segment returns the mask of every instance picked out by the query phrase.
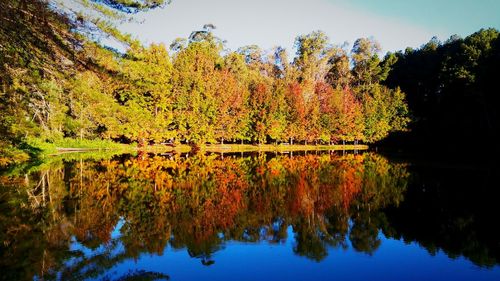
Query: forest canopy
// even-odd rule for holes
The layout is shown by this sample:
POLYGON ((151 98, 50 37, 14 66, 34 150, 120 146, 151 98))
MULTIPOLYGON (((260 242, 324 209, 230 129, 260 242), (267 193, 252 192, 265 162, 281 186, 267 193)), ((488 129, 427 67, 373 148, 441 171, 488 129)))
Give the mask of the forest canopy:
MULTIPOLYGON (((165 6, 169 1, 111 1, 44 1, 8 0, 0 3, 0 113, 0 140, 4 153, 10 148, 22 146, 30 137, 52 142, 65 138, 114 140, 119 142, 160 143, 165 142, 198 144, 222 142, 271 143, 321 143, 358 142, 373 143, 384 139, 392 132, 407 131, 410 123, 410 108, 416 119, 416 129, 429 114, 440 120, 441 105, 454 106, 452 101, 468 100, 466 93, 482 91, 480 85, 491 82, 491 57, 498 59, 498 30, 483 30, 465 39, 453 38, 444 43, 432 41, 418 49, 379 56, 381 47, 373 38, 360 38, 354 42, 352 49, 332 44, 324 32, 316 31, 296 37, 294 56, 282 47, 264 51, 256 45, 244 46, 235 51, 227 49, 223 40, 215 35, 216 27, 210 23, 186 37, 177 39, 169 46, 154 44, 147 46, 114 28, 117 21, 130 19, 135 13, 165 6), (97 35, 113 38, 125 46, 125 51, 120 52, 95 40, 97 35), (404 93, 409 93, 409 107, 404 93)), ((477 117, 482 126, 496 126, 495 115, 488 95, 476 94, 477 106, 471 112, 485 106, 486 110, 477 117)))
POLYGON ((100 11, 108 19, 116 13, 124 15, 166 4, 158 1, 77 1, 91 10, 83 20, 86 26, 95 25, 119 39, 126 38, 127 50, 123 54, 94 42, 83 32, 72 32, 79 21, 73 21, 71 15, 79 12, 70 9, 64 13, 43 1, 10 0, 2 4, 2 44, 1 48, 2 86, 2 141, 17 144, 30 137, 41 138, 50 142, 57 138, 108 139, 141 142, 163 142, 168 140, 178 142, 199 143, 231 141, 246 141, 255 143, 276 142, 315 142, 362 141, 370 143, 386 137, 391 131, 404 130, 409 121, 404 95, 397 87, 392 89, 379 84, 385 79, 387 67, 378 56, 379 45, 375 40, 364 38, 357 40, 352 51, 331 44, 327 36, 319 31, 296 37, 296 56, 290 60, 287 51, 280 47, 265 51, 256 46, 247 46, 234 51, 227 51, 222 40, 214 35, 215 25, 206 25, 185 39, 177 39, 169 48, 161 44, 145 46, 125 35, 117 35, 117 30, 105 29, 91 16, 100 11))
POLYGON ((427 146, 431 144, 446 142, 451 150, 475 143, 491 143, 500 130, 500 116, 498 112, 499 97, 496 85, 498 78, 498 66, 500 62, 500 39, 498 30, 491 28, 481 30, 463 38, 454 35, 444 42, 434 38, 418 49, 409 48, 391 55, 395 61, 384 84, 390 87, 398 86, 406 93, 409 107, 414 117, 412 132, 401 142, 427 146))

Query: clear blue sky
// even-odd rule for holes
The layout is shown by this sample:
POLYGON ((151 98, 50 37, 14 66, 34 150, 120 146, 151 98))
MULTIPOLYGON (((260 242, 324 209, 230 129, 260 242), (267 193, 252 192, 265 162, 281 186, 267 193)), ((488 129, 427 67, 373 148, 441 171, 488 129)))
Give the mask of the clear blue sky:
POLYGON ((330 2, 340 4, 349 2, 352 7, 369 10, 373 13, 386 17, 392 17, 431 30, 436 29, 449 34, 456 34, 467 35, 476 31, 483 27, 500 27, 500 0, 421 0, 415 1, 393 0, 377 0, 373 1, 367 0, 329 0, 330 2))
POLYGON ((199 29, 206 23, 211 23, 217 26, 216 35, 227 41, 227 45, 232 51, 243 45, 256 44, 266 49, 276 46, 285 46, 291 53, 295 36, 323 29, 335 44, 346 42, 352 44, 356 38, 372 36, 381 43, 385 52, 403 49, 408 46, 417 47, 425 43, 434 35, 443 40, 454 34, 465 36, 482 28, 493 27, 500 29, 500 0, 420 0, 416 1, 396 0, 226 0, 173 0, 165 9, 152 11, 140 16, 146 20, 141 24, 123 24, 123 30, 130 32, 146 43, 161 42, 168 44, 177 37, 188 37, 191 31, 199 29))

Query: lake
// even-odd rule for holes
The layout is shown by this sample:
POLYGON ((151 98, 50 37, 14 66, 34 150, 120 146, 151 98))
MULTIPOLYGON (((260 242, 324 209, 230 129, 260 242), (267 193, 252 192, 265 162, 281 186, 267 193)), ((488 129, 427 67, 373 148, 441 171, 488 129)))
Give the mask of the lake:
POLYGON ((74 154, 57 157, 39 163, 15 167, 0 174, 0 278, 6 280, 376 280, 500 280, 500 232, 497 227, 500 210, 495 183, 496 168, 456 163, 431 164, 425 161, 386 157, 372 152, 358 153, 334 152, 295 152, 282 154, 268 153, 198 154, 149 154, 109 156, 74 154))

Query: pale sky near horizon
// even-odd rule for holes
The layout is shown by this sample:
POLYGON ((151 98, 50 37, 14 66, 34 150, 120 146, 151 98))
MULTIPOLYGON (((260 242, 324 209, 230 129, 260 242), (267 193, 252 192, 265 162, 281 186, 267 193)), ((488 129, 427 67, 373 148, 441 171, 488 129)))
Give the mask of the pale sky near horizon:
POLYGON ((372 36, 381 43, 384 52, 389 51, 403 50, 407 47, 418 47, 427 42, 434 36, 444 41, 455 33, 463 37, 483 28, 493 27, 500 30, 500 0, 421 0, 417 1, 389 0, 256 0, 249 1, 236 0, 174 0, 163 9, 155 10, 137 16, 145 19, 143 23, 128 23, 121 26, 122 30, 131 33, 145 43, 164 43, 168 45, 177 37, 187 38, 193 30, 199 30, 205 23, 213 23, 217 28, 214 34, 227 42, 226 46, 233 51, 242 46, 255 44, 266 50, 275 46, 284 46, 292 55, 295 36, 309 33, 316 30, 322 30, 328 35, 332 44, 353 43, 356 38, 372 36))

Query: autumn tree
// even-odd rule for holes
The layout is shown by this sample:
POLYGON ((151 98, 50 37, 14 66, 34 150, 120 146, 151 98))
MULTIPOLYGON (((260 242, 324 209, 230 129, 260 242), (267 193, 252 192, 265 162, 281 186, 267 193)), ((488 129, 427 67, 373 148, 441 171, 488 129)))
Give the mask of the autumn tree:
MULTIPOLYGON (((215 35, 215 26, 208 23, 185 38, 178 38, 170 46, 171 52, 162 44, 144 45, 116 28, 116 23, 132 17, 137 13, 164 6, 168 1, 43 1, 8 0, 1 3, 0 16, 2 27, 0 31, 0 141, 3 147, 21 147, 32 138, 54 142, 66 137, 82 139, 109 139, 122 142, 156 143, 169 141, 201 144, 230 141, 236 141, 308 143, 364 140, 368 142, 378 141, 390 132, 404 130, 408 122, 404 93, 380 86, 402 59, 400 54, 388 54, 382 63, 378 57, 379 45, 371 39, 358 39, 350 54, 341 46, 332 45, 325 33, 318 31, 296 37, 296 55, 291 58, 282 46, 265 51, 254 45, 243 47, 234 52, 225 49, 224 41, 215 35), (121 47, 106 46, 99 40, 106 37, 121 47)), ((474 74, 475 62, 481 57, 475 50, 488 47, 480 35, 468 40, 461 56, 449 58, 443 76, 455 81, 462 72, 468 85, 482 76, 474 74), (470 55, 464 71, 453 72, 453 65, 466 57, 470 55)), ((436 46, 430 44, 428 50, 438 50, 436 46)))
POLYGON ((331 103, 335 105, 334 110, 334 114, 336 117, 334 131, 334 139, 342 140, 343 142, 350 141, 363 140, 364 136, 363 133, 365 125, 363 117, 362 106, 360 102, 356 98, 352 91, 337 91, 334 92, 333 99, 335 100, 331 103))
POLYGON ((225 139, 244 139, 247 133, 249 111, 247 106, 248 92, 247 88, 244 82, 238 81, 236 76, 228 70, 218 72, 217 107, 217 113, 215 125, 215 137, 223 144, 225 139))

